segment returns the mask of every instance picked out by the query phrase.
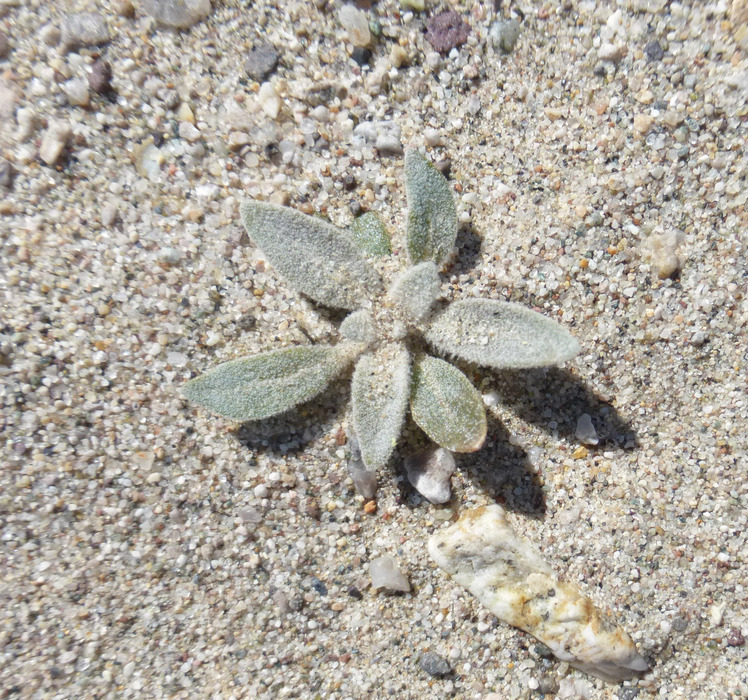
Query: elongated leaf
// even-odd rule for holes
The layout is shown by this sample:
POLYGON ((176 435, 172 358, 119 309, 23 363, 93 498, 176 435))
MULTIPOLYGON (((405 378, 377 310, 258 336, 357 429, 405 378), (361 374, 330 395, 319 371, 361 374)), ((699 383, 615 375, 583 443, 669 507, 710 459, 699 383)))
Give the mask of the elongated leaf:
POLYGON ((273 266, 294 288, 327 306, 352 310, 381 289, 380 279, 351 239, 342 231, 320 219, 307 216, 290 208, 249 200, 241 206, 241 218, 250 237, 259 247, 273 266))
POLYGON ((514 369, 556 365, 574 357, 580 350, 579 343, 563 326, 540 314, 517 304, 483 299, 468 299, 453 303, 432 320, 425 334, 428 341, 440 351, 477 364, 498 369, 514 369))
POLYGON ((384 346, 373 352, 361 356, 355 368, 352 383, 353 420, 355 432, 359 442, 362 457, 367 469, 374 470, 386 463, 396 445, 403 423, 410 390, 410 356, 404 346, 398 343, 384 346))
POLYGON ((408 269, 395 280, 389 292, 390 296, 399 306, 405 310, 412 321, 418 322, 424 319, 440 294, 440 282, 436 264, 431 261, 427 261, 408 269))
POLYGON ((219 365, 203 375, 188 382, 183 389, 184 396, 191 401, 228 418, 239 421, 257 420, 279 414, 321 393, 335 376, 339 374, 351 360, 350 346, 301 346, 268 352, 231 361, 219 365))
POLYGON ((372 212, 366 212, 354 220, 350 229, 353 240, 364 253, 373 257, 380 257, 391 253, 391 245, 390 238, 382 221, 376 213, 372 212))
POLYGON ((406 194, 409 208, 408 213, 406 237, 407 252, 412 265, 429 260, 439 265, 448 257, 455 243, 458 226, 455 204, 449 183, 424 155, 416 150, 407 151, 405 160, 406 194))
POLYGON ((350 314, 344 319, 340 327, 340 333, 345 339, 355 343, 367 346, 371 345, 376 339, 376 325, 372 315, 368 310, 361 309, 350 314))
POLYGON ((424 355, 415 362, 411 387, 410 407, 413 418, 429 437, 442 447, 455 452, 472 452, 480 449, 485 440, 487 427, 485 411, 480 394, 465 375, 458 369, 444 360, 424 355))

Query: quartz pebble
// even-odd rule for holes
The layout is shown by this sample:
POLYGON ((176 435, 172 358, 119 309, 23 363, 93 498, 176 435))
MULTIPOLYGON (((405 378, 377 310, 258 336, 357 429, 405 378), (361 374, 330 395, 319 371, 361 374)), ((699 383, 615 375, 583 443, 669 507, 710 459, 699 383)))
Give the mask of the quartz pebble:
POLYGON ((376 589, 382 589, 392 592, 410 592, 410 585, 407 578, 400 570, 395 560, 392 556, 386 555, 373 560, 369 564, 369 571, 372 582, 372 587, 376 589))
POLYGON ((371 42, 371 34, 369 24, 366 13, 351 4, 345 4, 341 8, 338 14, 338 18, 341 24, 348 34, 349 39, 354 46, 363 47, 368 46, 371 42))
POLYGON ((515 19, 509 20, 499 20, 493 23, 489 29, 489 38, 495 46, 505 53, 511 53, 515 47, 519 38, 520 30, 519 22, 515 19))
POLYGON ((586 413, 579 415, 577 420, 575 434, 577 439, 586 445, 597 445, 599 441, 595 428, 590 415, 586 413))
POLYGON ((58 162, 67 144, 71 134, 70 128, 66 123, 56 121, 51 123, 42 136, 39 152, 40 158, 48 165, 53 166, 58 162))
POLYGON ((552 650, 559 659, 588 674, 613 682, 636 677, 649 669, 647 663, 639 654, 627 633, 611 624, 573 584, 560 582, 549 566, 527 541, 518 537, 508 523, 504 510, 498 504, 466 511, 455 524, 434 534, 430 539, 428 547, 430 555, 454 580, 472 593, 501 620, 531 634, 552 650))
POLYGON ((71 14, 63 20, 61 27, 61 38, 63 45, 69 49, 74 49, 80 47, 97 46, 108 42, 110 38, 108 27, 101 14, 89 12, 71 14))
POLYGON ((208 16, 211 11, 211 0, 143 0, 143 9, 161 24, 178 29, 187 29, 208 16))
POLYGON ((264 113, 272 119, 276 119, 280 112, 282 104, 280 99, 277 95, 275 89, 271 83, 267 82, 261 85, 258 94, 258 101, 264 113))
POLYGON ((405 459, 405 469, 410 482, 418 492, 432 503, 439 504, 446 503, 451 498, 451 486, 450 479, 455 470, 455 461, 453 455, 448 449, 440 448, 425 450, 414 454, 405 459))
POLYGON ((67 97, 69 104, 76 106, 87 107, 90 103, 90 96, 87 81, 80 78, 75 78, 68 81, 63 85, 63 89, 67 97))

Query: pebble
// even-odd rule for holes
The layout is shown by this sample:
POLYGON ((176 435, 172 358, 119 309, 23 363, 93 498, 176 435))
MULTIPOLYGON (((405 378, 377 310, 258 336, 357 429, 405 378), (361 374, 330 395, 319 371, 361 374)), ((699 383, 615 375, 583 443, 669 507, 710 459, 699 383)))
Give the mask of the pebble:
POLYGON ((410 585, 407 578, 402 574, 395 560, 392 556, 386 555, 373 560, 369 564, 369 571, 374 589, 395 592, 410 592, 410 585))
POLYGON ((435 652, 428 651, 421 655, 418 662, 419 667, 431 676, 440 678, 449 675, 452 671, 450 664, 445 658, 435 652))
POLYGON ((143 0, 143 10, 161 24, 178 29, 187 29, 208 16, 211 11, 211 0, 143 0))
POLYGON ((634 678, 648 670, 648 664, 639 654, 627 633, 613 624, 573 585, 560 582, 548 565, 529 542, 518 537, 509 525, 504 510, 497 505, 466 510, 455 524, 432 535, 428 545, 430 555, 454 580, 468 590, 502 621, 526 631, 551 649, 559 659, 588 674, 613 682, 634 678))
POLYGON ((647 43, 645 47, 644 51, 647 56, 649 60, 653 62, 661 60, 664 56, 664 50, 661 45, 656 39, 647 43))
POLYGON ((439 504, 446 503, 451 497, 451 477, 455 470, 455 461, 451 452, 444 448, 440 448, 425 450, 406 457, 404 464, 409 481, 417 491, 432 503, 439 504))
POLYGON ((363 139, 366 144, 376 146, 382 153, 399 154, 403 152, 403 147, 401 141, 401 131, 399 126, 396 122, 388 120, 377 121, 361 122, 353 131, 354 137, 359 137, 363 139))
POLYGON ((633 124, 634 130, 641 134, 645 134, 648 133, 654 123, 655 118, 648 114, 638 113, 634 115, 633 124))
POLYGON ((737 44, 744 51, 748 50, 748 0, 733 0, 730 9, 730 18, 733 34, 737 44))
POLYGON ((581 442, 587 445, 598 445, 599 439, 590 415, 586 413, 579 415, 577 420, 575 434, 577 439, 581 442))
MULTIPOLYGON (((370 49, 365 47, 356 46, 352 52, 351 57, 356 63, 360 66, 368 65, 372 57, 372 53, 370 49)), ((367 92, 371 93, 367 89, 367 92)))
POLYGON ((112 74, 111 64, 107 61, 103 59, 97 59, 91 67, 91 71, 88 76, 89 87, 97 94, 106 94, 110 92, 112 88, 111 84, 112 74))
POLYGON ((70 128, 67 124, 57 121, 53 121, 43 133, 39 150, 39 156, 47 165, 52 166, 58 162, 67 144, 71 134, 70 128))
POLYGON ((11 189, 15 175, 15 170, 10 162, 5 159, 0 159, 0 187, 7 189, 11 189))
POLYGON ((493 44, 504 53, 511 53, 515 47, 519 38, 520 30, 520 24, 515 18, 508 20, 499 20, 492 23, 489 29, 489 38, 493 44))
POLYGON ((280 112, 282 104, 280 99, 277 95, 275 89, 271 83, 267 82, 261 85, 258 94, 258 101, 264 113, 273 120, 277 118, 280 112))
POLYGON ((426 39, 433 47, 437 51, 443 54, 449 53, 453 49, 465 43, 470 33, 470 27, 462 18, 460 14, 454 11, 445 11, 432 16, 427 23, 426 39))
POLYGON ((10 44, 7 36, 4 32, 0 31, 0 59, 6 59, 10 52, 10 44))
POLYGON ((425 0, 400 0, 400 6, 405 10, 409 10, 415 12, 420 12, 424 11, 425 7, 425 0))
POLYGON ((87 81, 81 78, 74 78, 62 84, 63 90, 65 93, 69 104, 75 106, 87 107, 90 103, 90 95, 87 81))
POLYGON ((599 60, 618 64, 622 60, 623 54, 623 48, 610 42, 601 44, 598 50, 598 56, 599 60))
POLYGON ((373 499, 377 490, 377 480, 375 472, 366 469, 360 454, 360 450, 357 438, 351 435, 348 440, 348 444, 351 454, 347 464, 348 473, 351 478, 358 493, 367 500, 373 499))
POLYGON ((201 137, 201 133, 194 124, 189 121, 179 122, 178 131, 179 137, 191 143, 197 142, 201 137))
POLYGON ((252 48, 247 57, 244 64, 244 71, 248 77, 260 83, 264 83, 267 79, 275 70, 279 61, 279 54, 271 44, 267 43, 263 43, 257 45, 252 48))
POLYGON ((367 13, 351 4, 345 4, 341 8, 338 14, 338 19, 341 25, 346 31, 351 42, 354 46, 365 47, 371 43, 371 34, 367 13))
POLYGON ((107 43, 110 39, 110 35, 107 24, 100 13, 82 12, 67 16, 62 22, 60 35, 63 46, 69 49, 73 49, 81 47, 96 46, 107 43))
POLYGON ((390 61, 395 68, 400 68, 409 64, 410 60, 407 52, 404 48, 397 44, 394 44, 391 49, 390 54, 390 61))

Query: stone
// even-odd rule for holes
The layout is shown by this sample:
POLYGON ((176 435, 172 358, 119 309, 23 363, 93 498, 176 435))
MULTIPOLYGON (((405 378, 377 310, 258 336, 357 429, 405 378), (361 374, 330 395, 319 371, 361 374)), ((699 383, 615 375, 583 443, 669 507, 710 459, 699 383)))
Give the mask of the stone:
POLYGON ((53 121, 43 133, 39 150, 39 156, 43 162, 50 166, 56 165, 66 147, 71 134, 70 128, 66 123, 53 121))
POLYGON ((613 43, 608 42, 601 44, 598 50, 598 56, 599 60, 616 64, 620 63, 623 56, 623 48, 613 43))
POLYGON ((10 52, 10 44, 7 36, 4 32, 0 31, 0 59, 6 59, 10 52))
POLYGON ((579 415, 577 420, 575 434, 577 439, 585 445, 597 445, 599 441, 595 428, 590 415, 586 413, 579 415))
POLYGON ((365 47, 371 43, 371 33, 366 13, 351 4, 345 4, 340 10, 338 14, 338 19, 341 25, 346 30, 349 39, 354 46, 365 47))
POLYGON ((256 45, 252 48, 247 57, 244 64, 244 70, 247 76, 251 79, 261 83, 266 81, 267 79, 275 70, 279 61, 279 54, 271 44, 265 43, 256 45))
POLYGON ((377 490, 377 481, 375 472, 367 469, 366 468, 361 457, 358 439, 351 434, 348 439, 348 445, 351 453, 347 463, 348 472, 353 482, 357 492, 367 500, 373 499, 377 490))
POLYGON ((405 11, 409 10, 415 12, 420 12, 424 11, 425 7, 425 0, 400 0, 400 5, 405 11))
POLYGON ((444 11, 431 17, 427 23, 426 39, 438 53, 447 54, 453 49, 465 43, 470 33, 470 27, 462 18, 460 14, 454 11, 444 11))
POLYGON ((191 143, 195 143, 201 138, 201 134, 195 125, 188 121, 181 121, 178 126, 178 131, 179 137, 191 143))
POLYGON ((177 29, 188 29, 198 22, 206 18, 211 12, 211 0, 143 0, 144 11, 158 21, 160 24, 177 29))
POLYGON ((634 114, 633 124, 634 130, 640 134, 644 134, 648 133, 654 123, 655 119, 654 117, 648 114, 640 113, 634 114))
POLYGON ((15 170, 10 162, 5 159, 0 159, 0 187, 7 189, 11 188, 16 174, 15 170))
POLYGON ((455 459, 449 450, 441 448, 429 449, 414 454, 405 459, 404 464, 409 481, 417 491, 432 503, 439 504, 446 503, 451 497, 451 486, 450 479, 455 470, 455 459))
POLYGON ((509 20, 499 20, 493 23, 489 29, 489 37, 493 44, 495 46, 503 52, 508 54, 512 52, 516 45, 520 34, 520 27, 519 22, 515 19, 509 20))
POLYGON ((62 84, 63 90, 65 93, 69 104, 75 106, 87 107, 90 103, 90 96, 87 81, 81 78, 74 78, 62 84))
POLYGON ((429 651, 421 655, 418 662, 420 668, 428 674, 434 677, 443 677, 449 675, 452 671, 450 664, 444 657, 434 652, 429 651))
POLYGON ((362 122, 353 130, 354 142, 358 136, 358 140, 362 139, 366 144, 376 146, 381 152, 393 154, 398 154, 403 152, 403 148, 401 142, 401 131, 396 122, 388 120, 376 121, 362 122))
POLYGON ((111 84, 112 74, 111 64, 107 61, 103 59, 98 59, 93 64, 90 72, 88 76, 89 87, 97 94, 106 94, 110 92, 112 88, 111 84))
POLYGON ((661 60, 664 56, 664 51, 661 45, 656 39, 647 43, 645 47, 644 51, 648 58, 650 62, 655 62, 661 60))
POLYGON ((281 100, 277 95, 272 83, 266 82, 261 85, 258 94, 258 101, 263 112, 269 117, 274 120, 278 117, 282 106, 281 100))
POLYGON ((748 50, 748 0, 733 0, 730 9, 730 21, 732 25, 733 34, 737 44, 743 50, 748 50))
POLYGON ((455 524, 432 535, 428 545, 430 555, 454 580, 473 594, 501 620, 532 635, 551 650, 557 658, 584 672, 611 682, 616 682, 637 677, 648 670, 648 665, 636 648, 628 634, 605 617, 573 584, 561 582, 550 567, 528 541, 518 537, 509 524, 504 511, 498 504, 466 511, 455 524))
POLYGON ((61 42, 68 49, 75 49, 81 47, 96 46, 107 43, 110 39, 108 27, 101 14, 89 12, 82 12, 67 16, 63 21, 61 27, 61 42))
POLYGON ((395 560, 392 556, 386 555, 373 560, 369 564, 369 570, 372 582, 372 587, 376 589, 382 589, 392 592, 410 592, 410 585, 408 580, 399 569, 395 560))

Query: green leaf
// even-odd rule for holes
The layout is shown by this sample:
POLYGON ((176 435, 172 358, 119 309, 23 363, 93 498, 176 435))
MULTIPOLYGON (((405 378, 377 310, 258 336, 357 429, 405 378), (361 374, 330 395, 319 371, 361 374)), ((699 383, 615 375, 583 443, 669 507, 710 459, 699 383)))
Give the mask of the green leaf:
POLYGON ((352 383, 353 422, 363 461, 367 469, 374 470, 387 462, 398 440, 404 419, 410 390, 410 355, 401 343, 382 346, 377 351, 361 356, 355 368, 352 383))
POLYGON ((427 340, 441 352, 481 365, 499 369, 517 369, 556 365, 572 358, 580 351, 579 343, 563 326, 540 314, 517 304, 484 299, 468 299, 453 303, 432 320, 425 333, 427 340))
POLYGON ((406 190, 408 209, 406 244, 409 259, 412 265, 429 260, 439 265, 448 257, 454 247, 458 226, 455 204, 449 183, 424 155, 412 149, 406 153, 405 162, 406 190))
POLYGON ((485 440, 487 428, 485 411, 480 394, 461 371, 444 360, 424 355, 416 361, 414 366, 410 401, 411 413, 415 421, 431 439, 444 448, 456 452, 472 452, 480 449, 485 440))
POLYGON ((356 218, 355 218, 350 228, 351 235, 356 244, 364 253, 373 257, 379 257, 388 255, 392 252, 390 238, 383 223, 378 215, 373 212, 367 212, 356 218))
POLYGON ((250 237, 259 247, 276 270, 296 289, 322 304, 332 307, 352 310, 361 306, 361 302, 382 290, 380 280, 349 236, 326 221, 305 215, 290 208, 249 200, 240 207, 241 218, 250 237))
POLYGON ((407 314, 412 321, 418 323, 425 318, 441 292, 441 287, 437 267, 435 263, 427 261, 406 270, 395 280, 389 291, 391 297, 407 314))
POLYGON ((367 346, 371 345, 376 339, 376 325, 373 316, 369 311, 361 309, 350 314, 344 319, 340 327, 340 333, 342 337, 349 341, 367 346))
POLYGON ((183 388, 183 394, 189 400, 214 412, 237 421, 259 420, 279 414, 321 393, 336 376, 341 373, 352 358, 352 345, 335 346, 298 346, 242 358, 221 364, 203 375, 188 382, 183 388))

